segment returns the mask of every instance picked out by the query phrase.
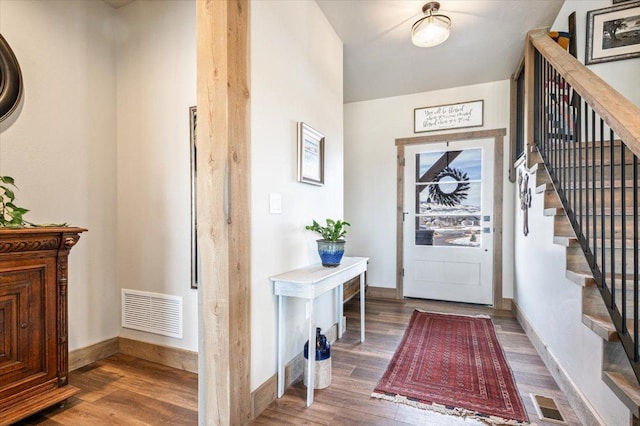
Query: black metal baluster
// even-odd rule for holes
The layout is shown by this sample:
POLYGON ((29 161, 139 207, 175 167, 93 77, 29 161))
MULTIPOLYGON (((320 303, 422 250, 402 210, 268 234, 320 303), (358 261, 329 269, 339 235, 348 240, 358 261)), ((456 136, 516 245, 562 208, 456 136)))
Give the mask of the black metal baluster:
POLYGON ((605 173, 604 166, 605 161, 604 158, 604 121, 600 118, 599 122, 600 126, 600 212, 601 246, 601 268, 602 278, 601 286, 602 288, 606 287, 606 243, 605 245, 606 238, 605 231, 606 227, 605 222, 605 210, 604 206, 605 202, 604 185, 604 177, 605 173))
POLYGON ((626 288, 626 239, 626 204, 625 157, 625 143, 620 143, 620 165, 621 174, 620 178, 621 194, 621 199, 620 203, 621 207, 621 276, 621 285, 620 290, 621 298, 622 330, 623 334, 627 333, 627 326, 626 321, 627 317, 626 288))
MULTIPOLYGON (((584 101, 584 131, 583 135, 585 156, 584 163, 580 164, 582 176, 582 168, 584 168, 585 179, 580 182, 584 182, 585 194, 584 206, 585 216, 585 235, 587 251, 592 251, 592 245, 590 239, 590 224, 589 201, 589 159, 589 134, 588 111, 588 105, 584 101)), ((582 196, 580 201, 582 210, 582 196)), ((582 110, 578 113, 582 116, 582 110)), ((582 100, 579 105, 583 105, 582 100)))
POLYGON ((611 286, 610 284, 611 292, 611 303, 610 308, 615 309, 616 305, 615 301, 616 285, 615 251, 616 247, 615 240, 615 172, 614 161, 615 153, 614 134, 612 130, 610 130, 610 136, 609 140, 610 146, 610 167, 610 241, 610 246, 611 286))
POLYGON ((593 264, 594 262, 593 268, 596 269, 597 265, 598 246, 597 239, 597 213, 596 206, 597 208, 596 197, 596 117, 595 112, 592 109, 591 118, 592 133, 591 131, 592 145, 592 178, 591 193, 592 207, 593 221, 592 226, 594 243, 593 241, 593 257, 594 255, 593 264))
POLYGON ((583 162, 583 150, 586 146, 582 137, 581 120, 581 100, 575 91, 572 91, 574 97, 576 97, 575 108, 572 107, 572 111, 574 119, 572 123, 575 130, 575 141, 578 145, 578 157, 577 164, 574 164, 574 181, 580 185, 579 195, 579 199, 576 199, 576 204, 578 208, 579 228, 580 233, 579 237, 584 240, 584 231, 583 202, 583 192, 587 190, 586 182, 583 178, 583 170, 582 166, 583 162), (576 173, 578 173, 578 177, 576 179, 576 173))
POLYGON ((633 175, 633 238, 634 241, 633 246, 633 297, 634 301, 633 305, 634 315, 634 320, 633 324, 634 332, 634 362, 640 362, 639 345, 639 287, 639 241, 640 236, 639 231, 639 220, 638 203, 639 205, 638 194, 639 190, 638 185, 638 158, 633 154, 633 163, 632 167, 633 175))

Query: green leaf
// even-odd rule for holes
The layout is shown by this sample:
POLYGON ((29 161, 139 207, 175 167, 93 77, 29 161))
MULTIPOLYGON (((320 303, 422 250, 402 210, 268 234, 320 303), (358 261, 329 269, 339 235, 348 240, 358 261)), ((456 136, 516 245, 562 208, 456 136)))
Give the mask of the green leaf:
POLYGON ((10 184, 15 186, 15 182, 13 178, 9 176, 0 176, 0 181, 2 181, 4 183, 10 184))
POLYGON ((15 195, 13 191, 6 187, 2 186, 0 188, 2 188, 4 190, 6 198, 7 196, 12 202, 15 198, 15 195))
POLYGON ((21 216, 26 213, 30 211, 27 209, 16 207, 12 210, 14 211, 10 214, 14 214, 14 215, 18 214, 21 216))

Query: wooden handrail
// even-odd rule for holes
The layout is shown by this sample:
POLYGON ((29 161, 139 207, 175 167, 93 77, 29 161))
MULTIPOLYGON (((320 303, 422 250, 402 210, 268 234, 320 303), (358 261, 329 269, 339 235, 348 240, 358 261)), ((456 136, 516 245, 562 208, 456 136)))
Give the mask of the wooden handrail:
POLYGON ((528 33, 528 38, 533 45, 562 76, 572 87, 622 140, 635 155, 640 157, 640 108, 632 103, 626 98, 562 48, 545 33, 538 30, 533 30, 528 33))

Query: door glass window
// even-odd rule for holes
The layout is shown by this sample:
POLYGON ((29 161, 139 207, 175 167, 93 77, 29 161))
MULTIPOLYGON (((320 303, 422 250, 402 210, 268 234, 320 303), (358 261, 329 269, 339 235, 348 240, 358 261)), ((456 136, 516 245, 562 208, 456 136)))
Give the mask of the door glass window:
POLYGON ((415 241, 416 245, 481 247, 481 203, 482 149, 476 148, 467 150, 431 152, 416 154, 416 189, 415 194, 416 232, 415 241))

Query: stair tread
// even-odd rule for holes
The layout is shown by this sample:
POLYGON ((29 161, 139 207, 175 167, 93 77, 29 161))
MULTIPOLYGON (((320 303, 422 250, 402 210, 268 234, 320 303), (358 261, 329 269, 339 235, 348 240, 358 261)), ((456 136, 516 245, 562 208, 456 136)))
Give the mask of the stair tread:
POLYGON ((546 208, 542 211, 544 216, 550 216, 562 215, 566 214, 564 208, 560 207, 554 207, 550 208, 546 208))
POLYGON ((536 193, 542 193, 549 190, 554 190, 553 184, 551 183, 544 183, 544 184, 537 186, 535 190, 536 193))
POLYGON ((554 236, 553 239, 554 244, 559 245, 561 245, 567 247, 580 247, 579 242, 577 238, 576 237, 568 236, 554 236))
POLYGON ((586 325, 599 336, 603 338, 605 341, 612 342, 618 340, 618 333, 610 319, 607 315, 600 315, 593 313, 583 313, 583 323, 586 325))
POLYGON ((566 272, 566 278, 579 285, 583 287, 589 287, 595 285, 595 281, 592 274, 584 272, 578 272, 567 269, 566 272))
POLYGON ((637 381, 633 382, 629 381, 624 375, 618 372, 610 371, 603 371, 603 379, 608 385, 616 388, 616 389, 612 389, 616 395, 624 397, 622 402, 630 409, 635 416, 638 416, 640 409, 640 386, 637 381), (620 391, 616 392, 616 390, 620 391))

